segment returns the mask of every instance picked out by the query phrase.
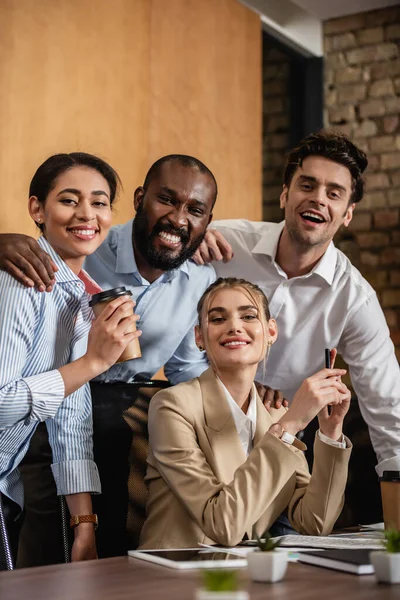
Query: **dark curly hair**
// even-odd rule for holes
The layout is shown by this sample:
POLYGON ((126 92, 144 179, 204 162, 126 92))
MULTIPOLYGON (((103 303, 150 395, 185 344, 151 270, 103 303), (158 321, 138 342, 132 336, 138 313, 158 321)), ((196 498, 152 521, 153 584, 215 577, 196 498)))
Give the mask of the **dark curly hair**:
POLYGON ((352 192, 349 203, 356 203, 362 200, 364 192, 364 182, 362 175, 368 164, 368 160, 366 154, 354 144, 344 135, 335 131, 323 130, 312 134, 303 139, 297 147, 289 152, 284 173, 284 184, 289 188, 291 181, 296 170, 308 156, 318 156, 326 158, 342 165, 348 168, 350 172, 352 180, 352 192))

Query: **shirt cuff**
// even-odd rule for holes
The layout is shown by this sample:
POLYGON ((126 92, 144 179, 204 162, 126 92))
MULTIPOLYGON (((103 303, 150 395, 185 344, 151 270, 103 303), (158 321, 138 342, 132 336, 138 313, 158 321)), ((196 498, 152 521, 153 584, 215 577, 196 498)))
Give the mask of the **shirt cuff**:
POLYGON ((31 400, 32 404, 30 414, 27 420, 44 421, 49 418, 53 418, 65 397, 65 388, 64 381, 58 369, 22 379, 28 387, 31 393, 31 400))
POLYGON ((345 439, 342 432, 340 441, 333 440, 330 438, 326 436, 319 430, 318 429, 317 434, 320 440, 325 443, 334 447, 344 449, 347 447, 345 439))
POLYGON ((394 456, 385 459, 378 463, 379 464, 375 467, 376 473, 377 471, 378 476, 382 477, 384 470, 393 471, 400 471, 400 450, 393 449, 394 456))
POLYGON ((51 466, 57 489, 57 495, 66 495, 86 492, 93 493, 101 493, 101 486, 97 466, 92 460, 85 459, 83 460, 73 460, 57 463, 53 463, 51 466))

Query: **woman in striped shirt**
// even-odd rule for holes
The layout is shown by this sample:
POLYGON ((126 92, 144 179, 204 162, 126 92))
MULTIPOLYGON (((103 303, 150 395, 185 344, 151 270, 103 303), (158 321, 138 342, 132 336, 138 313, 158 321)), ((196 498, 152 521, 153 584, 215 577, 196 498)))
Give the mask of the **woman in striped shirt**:
MULTIPOLYGON (((71 516, 92 515, 91 493, 101 492, 97 468, 93 461, 91 401, 88 381, 109 368, 118 358, 127 345, 141 333, 126 333, 136 318, 133 314, 133 304, 127 296, 119 297, 109 304, 98 318, 92 322, 92 313, 88 305, 88 291, 93 291, 94 284, 82 270, 84 258, 95 251, 105 238, 111 225, 112 207, 120 182, 117 173, 101 159, 85 153, 53 155, 38 168, 31 182, 29 196, 29 213, 42 232, 38 243, 50 256, 56 267, 56 283, 51 293, 43 294, 25 287, 4 271, 0 271, 0 494, 10 533, 16 532, 14 517, 23 508, 23 489, 18 466, 28 449, 31 438, 39 422, 46 421, 53 457, 52 469, 59 495, 65 495, 71 516)), ((72 560, 96 558, 93 522, 81 522, 74 530, 75 536, 72 551, 72 560)))

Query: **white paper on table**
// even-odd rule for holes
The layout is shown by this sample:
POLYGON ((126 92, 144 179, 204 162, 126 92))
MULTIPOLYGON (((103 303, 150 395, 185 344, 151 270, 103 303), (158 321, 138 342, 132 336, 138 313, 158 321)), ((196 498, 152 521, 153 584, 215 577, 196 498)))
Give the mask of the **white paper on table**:
POLYGON ((362 534, 356 534, 358 537, 313 536, 289 535, 274 538, 274 540, 280 540, 280 548, 294 548, 298 549, 303 548, 328 549, 374 549, 378 550, 383 549, 381 538, 377 539, 376 537, 365 537, 366 533, 362 534))

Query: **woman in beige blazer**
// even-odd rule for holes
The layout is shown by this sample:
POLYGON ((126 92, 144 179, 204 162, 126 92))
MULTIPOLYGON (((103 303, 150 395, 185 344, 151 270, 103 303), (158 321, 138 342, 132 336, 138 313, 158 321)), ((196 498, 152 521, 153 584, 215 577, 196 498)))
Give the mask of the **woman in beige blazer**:
POLYGON ((159 392, 151 401, 149 415, 150 447, 146 480, 149 488, 148 515, 141 534, 141 548, 168 548, 193 547, 200 543, 232 546, 240 542, 246 534, 251 538, 263 534, 286 508, 291 525, 302 534, 326 535, 330 532, 342 508, 351 444, 342 434, 343 419, 349 408, 350 392, 340 379, 346 371, 339 369, 324 369, 304 381, 288 408, 266 410, 257 394, 253 383, 258 365, 265 357, 277 336, 276 322, 270 318, 267 299, 259 288, 245 281, 230 278, 218 280, 208 288, 199 303, 199 324, 196 328, 196 341, 200 350, 206 350, 211 366, 200 377, 159 392), (305 446, 295 437, 317 414, 320 426, 315 441, 313 472, 311 476, 303 452, 305 446))

